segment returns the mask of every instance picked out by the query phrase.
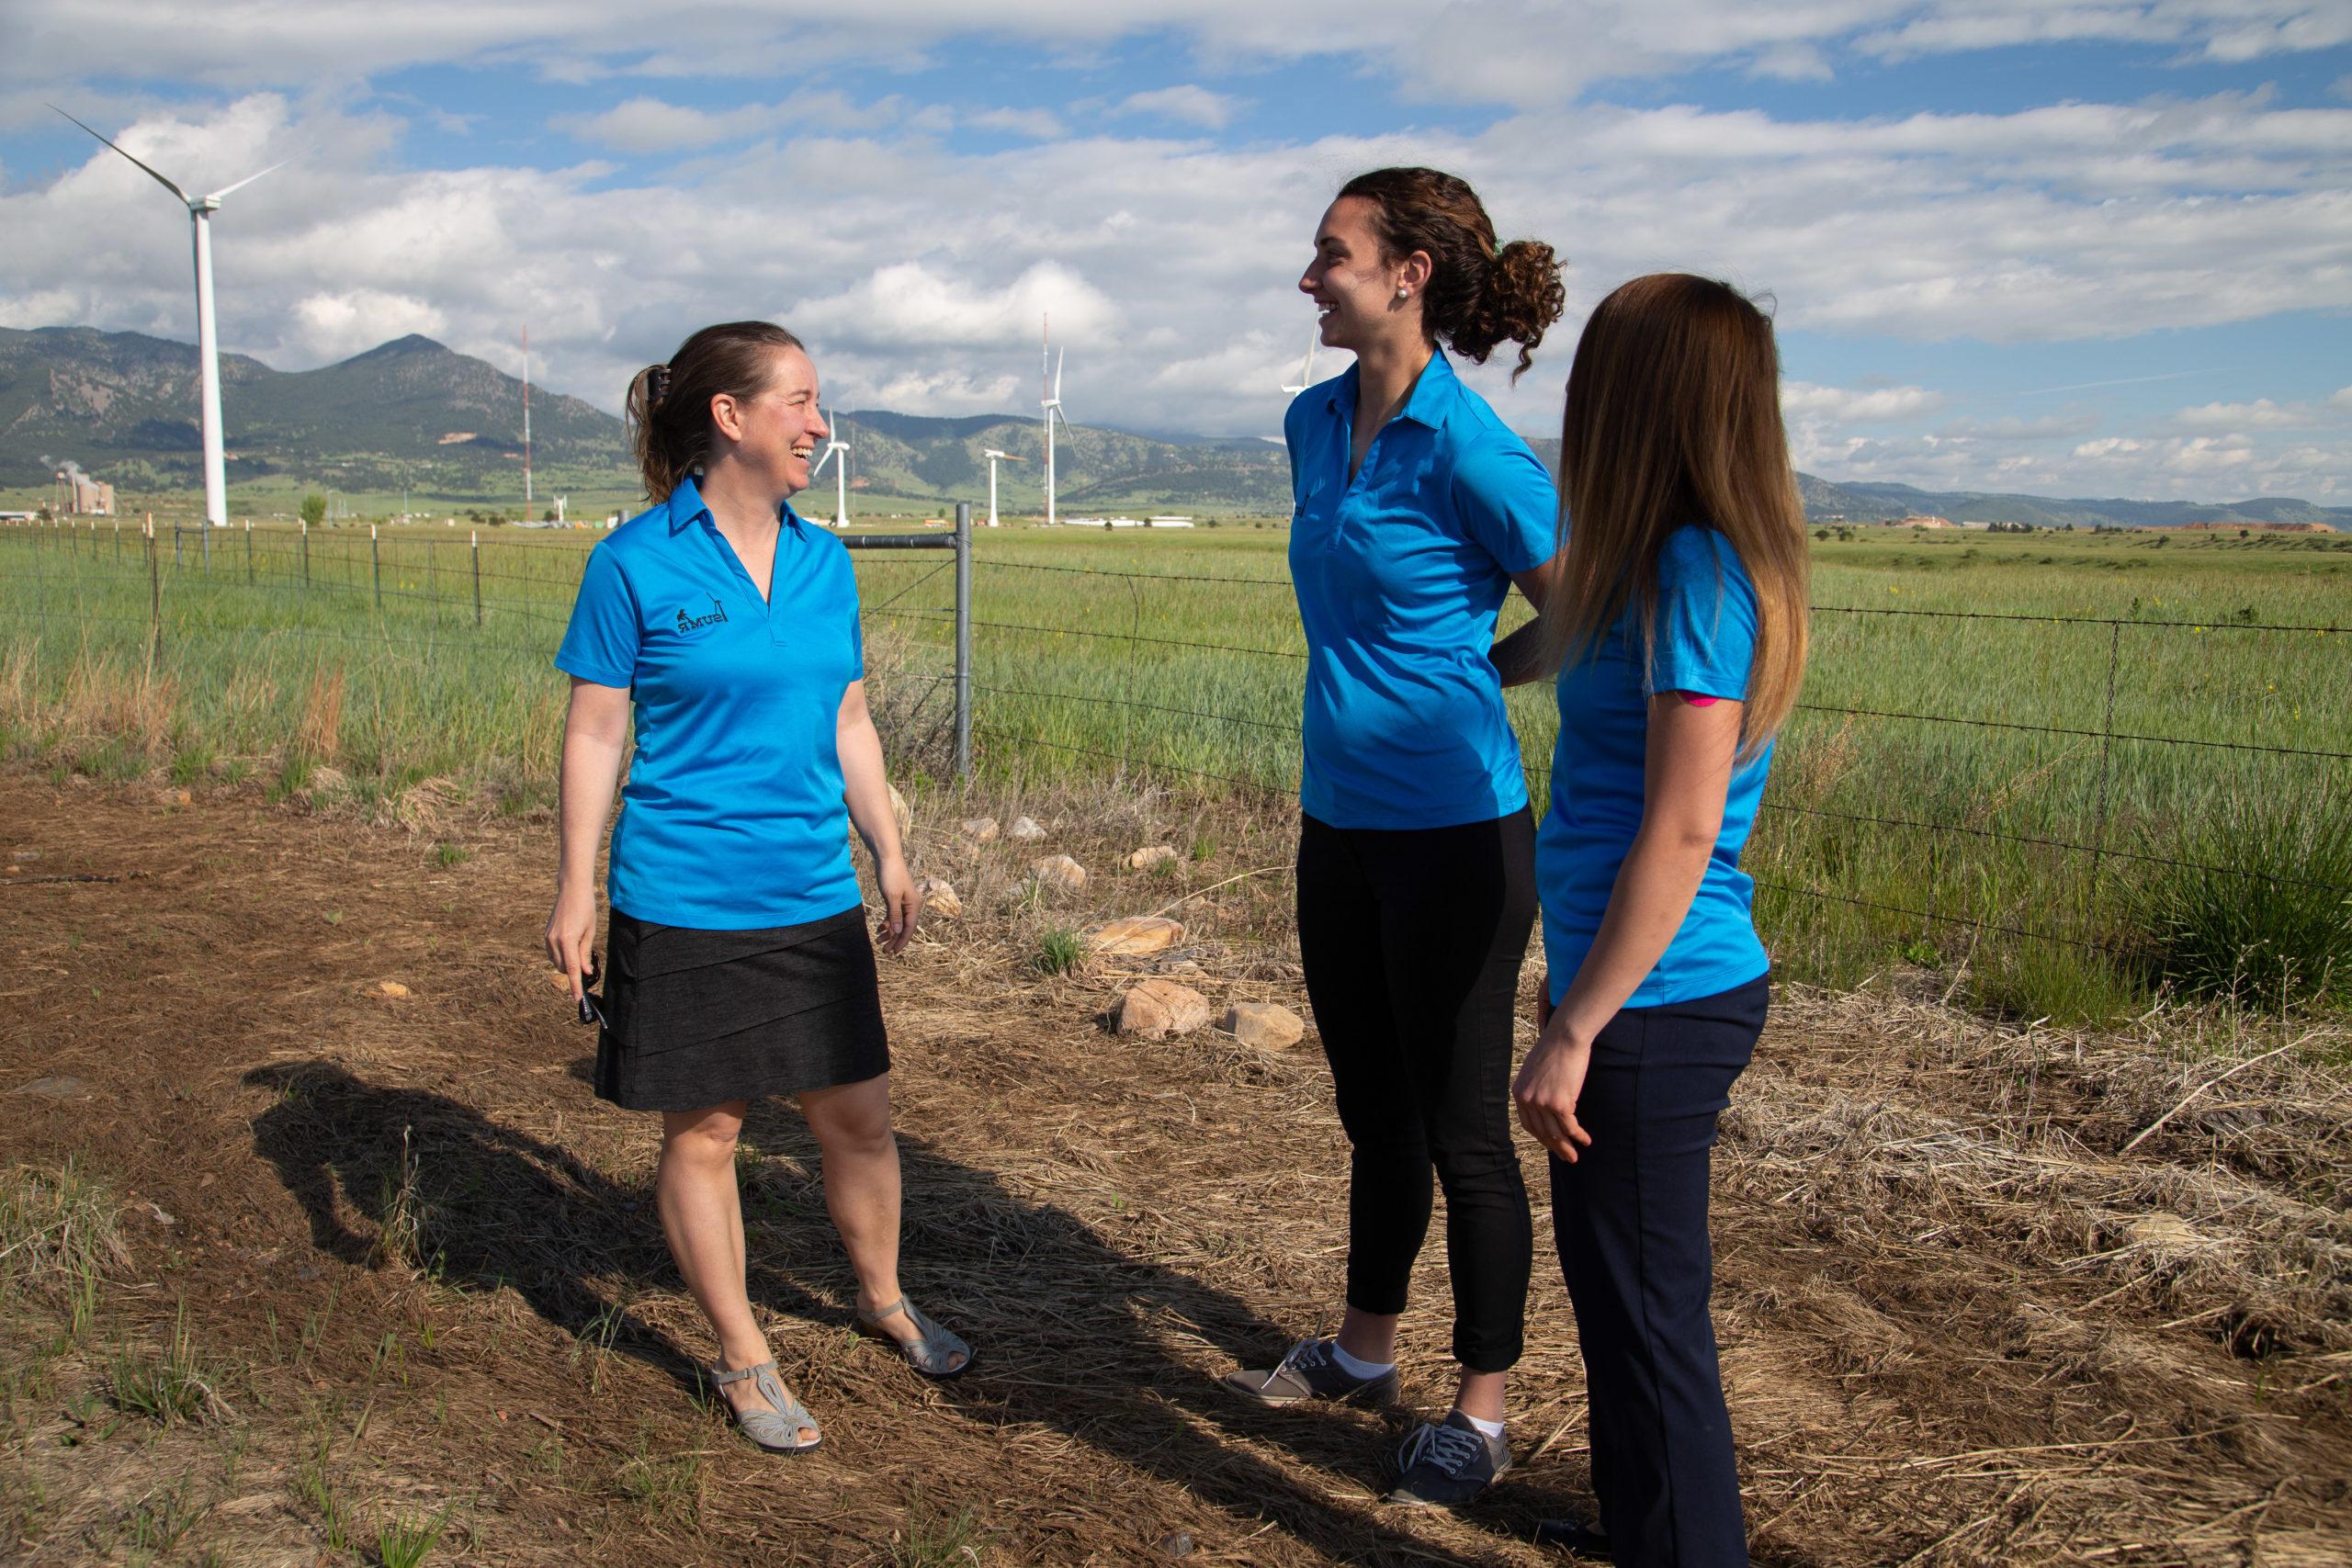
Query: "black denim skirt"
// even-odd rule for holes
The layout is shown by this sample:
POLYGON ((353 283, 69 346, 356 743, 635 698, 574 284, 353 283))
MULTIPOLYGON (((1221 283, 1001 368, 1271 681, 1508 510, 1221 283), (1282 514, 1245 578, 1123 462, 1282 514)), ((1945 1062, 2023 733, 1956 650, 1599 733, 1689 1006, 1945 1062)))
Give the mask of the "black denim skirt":
POLYGON ((688 1111, 768 1095, 788 1095, 869 1079, 890 1068, 875 958, 862 907, 790 927, 748 931, 710 931, 654 924, 613 910, 606 948, 595 1083, 598 1097, 631 1110, 688 1111))

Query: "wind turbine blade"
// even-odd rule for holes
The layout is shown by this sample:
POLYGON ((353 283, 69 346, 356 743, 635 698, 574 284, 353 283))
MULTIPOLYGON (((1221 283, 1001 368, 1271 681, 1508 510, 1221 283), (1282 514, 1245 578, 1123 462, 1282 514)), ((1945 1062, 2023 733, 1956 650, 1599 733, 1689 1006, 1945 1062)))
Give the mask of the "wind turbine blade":
POLYGON ((831 461, 836 449, 829 446, 825 452, 811 468, 810 476, 812 479, 821 472, 827 462, 831 461))
POLYGON ((1063 364, 1066 355, 1066 347, 1056 358, 1053 384, 1053 400, 1057 405, 1059 401, 1063 364))
POLYGON ((123 149, 87 125, 55 106, 51 106, 56 111, 130 162, 167 188, 185 203, 192 199, 177 184, 123 149))
POLYGON ((209 195, 206 199, 217 202, 227 196, 290 164, 294 160, 288 159, 281 162, 209 195))

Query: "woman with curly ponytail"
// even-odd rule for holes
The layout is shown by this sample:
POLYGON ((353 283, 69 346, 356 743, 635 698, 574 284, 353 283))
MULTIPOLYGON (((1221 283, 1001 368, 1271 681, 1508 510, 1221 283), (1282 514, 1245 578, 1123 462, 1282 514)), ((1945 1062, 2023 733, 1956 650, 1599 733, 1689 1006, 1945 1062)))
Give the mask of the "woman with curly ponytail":
POLYGON ((1262 1403, 1386 1399, 1396 1392, 1395 1333, 1431 1212, 1432 1176, 1445 1191, 1459 1391, 1451 1413, 1415 1430, 1399 1452, 1393 1500, 1446 1505, 1468 1501, 1510 1465, 1503 1424, 1505 1371, 1519 1359, 1532 1249, 1531 1214, 1510 1130, 1511 1014, 1536 907, 1532 826, 1518 747, 1505 716, 1493 640, 1498 612, 1514 581, 1540 610, 1551 581, 1558 507, 1551 479, 1527 445, 1454 375, 1449 353, 1482 364, 1502 344, 1519 344, 1519 372, 1565 305, 1552 248, 1523 239, 1498 248, 1491 220, 1467 184, 1432 169, 1393 167, 1350 180, 1323 216, 1300 288, 1321 310, 1320 342, 1355 353, 1355 366, 1297 397, 1284 421, 1295 492, 1289 557, 1308 646, 1297 918, 1306 978, 1351 1150, 1346 1312, 1336 1337, 1299 1340, 1274 1368, 1234 1373, 1228 1385, 1262 1403))

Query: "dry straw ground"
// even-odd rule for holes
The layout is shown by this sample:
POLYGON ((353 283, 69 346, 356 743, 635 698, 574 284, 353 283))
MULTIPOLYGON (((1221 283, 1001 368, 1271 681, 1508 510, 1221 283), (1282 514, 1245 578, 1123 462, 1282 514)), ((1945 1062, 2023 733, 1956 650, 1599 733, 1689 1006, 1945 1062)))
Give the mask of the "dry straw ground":
MULTIPOLYGON (((980 1365, 961 1383, 933 1388, 848 1328, 851 1283, 824 1217, 813 1149, 788 1107, 760 1107, 743 1163, 752 1280, 786 1371, 827 1423, 822 1453, 783 1461, 748 1449, 698 1397, 690 1358, 706 1348, 650 1213, 651 1129, 594 1100, 582 1077, 590 1042, 548 986, 536 953, 552 846, 546 822, 485 817, 450 792, 420 793, 377 824, 229 791, 194 795, 0 773, 6 964, 0 983, 0 1132, 12 1227, 33 1230, 68 1166, 119 1203, 122 1250, 91 1238, 78 1285, 59 1230, 10 1258, 1 1326, 0 1558, 21 1563, 397 1562, 437 1523, 427 1560, 534 1563, 1537 1563, 1533 1520, 1588 1502, 1584 1403, 1557 1274, 1539 1268, 1529 1355, 1512 1394, 1519 1468, 1462 1516, 1386 1510, 1373 1500, 1402 1414, 1260 1412, 1222 1396, 1216 1375, 1331 1321, 1340 1280, 1342 1147, 1315 1045, 1267 1054, 1212 1034, 1134 1044, 1100 1026, 1121 977, 1105 967, 1047 978, 1031 962, 1046 931, 1159 908, 1222 883, 1185 916, 1211 998, 1302 1001, 1283 928, 1283 862, 1289 823, 1151 794, 917 803, 920 858, 957 884, 968 910, 885 966, 909 1183, 906 1277, 921 1301, 978 1344, 980 1365), (1096 871, 1085 890, 1042 903, 1016 892, 1028 859, 1060 850, 1096 871), (979 810, 1046 821, 1046 842, 966 848, 945 829, 979 810), (1155 874, 1114 869, 1138 843, 1188 851, 1155 874)), ((2177 1015, 2097 1038, 1984 1023, 1898 974, 1857 995, 1786 992, 1727 1125, 1718 1164, 1719 1320, 1758 1559, 1765 1564, 2330 1564, 2352 1560, 2352 1229, 2345 1212, 2352 1084, 2344 1036, 2177 1015)), ((1442 1249, 1431 1246, 1408 1325, 1409 1403, 1442 1398, 1442 1249)))

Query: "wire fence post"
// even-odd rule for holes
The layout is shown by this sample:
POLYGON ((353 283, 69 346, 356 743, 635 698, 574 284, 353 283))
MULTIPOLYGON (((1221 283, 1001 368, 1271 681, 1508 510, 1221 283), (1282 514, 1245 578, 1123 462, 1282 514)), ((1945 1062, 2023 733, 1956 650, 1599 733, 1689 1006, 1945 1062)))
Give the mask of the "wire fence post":
POLYGON ((2103 860, 2108 825, 2115 705, 2122 622, 2119 619, 2110 622, 2110 645, 2101 735, 2100 772, 2092 844, 2090 907, 2086 934, 2088 941, 2097 942, 2098 923, 2102 916, 2103 860))
POLYGON ((375 608, 379 615, 381 610, 381 587, 380 555, 377 525, 370 523, 370 536, 371 570, 375 608))
POLYGON ((250 587, 255 581, 252 520, 249 518, 244 521, 243 526, 248 583, 250 587))
POLYGON ((175 519, 172 525, 172 529, 175 550, 175 570, 184 570, 184 541, 182 525, 175 519))
POLYGON ((471 558, 472 591, 475 625, 479 630, 483 624, 479 535, 479 528, 469 530, 469 552, 471 558))
POLYGON ((162 630, 159 547, 154 535, 151 513, 146 531, 146 547, 151 581, 151 635, 147 664, 151 677, 160 656, 162 630))
POLYGON ((209 573, 210 564, 213 527, 209 518, 202 525, 201 537, 201 554, 203 569, 209 573))
POLYGON ((968 783, 971 755, 972 620, 971 615, 972 507, 969 502, 956 502, 955 530, 956 566, 955 765, 958 783, 968 783))
POLYGON ((300 551, 303 586, 307 590, 311 581, 311 570, 308 522, 305 518, 300 521, 300 551))

